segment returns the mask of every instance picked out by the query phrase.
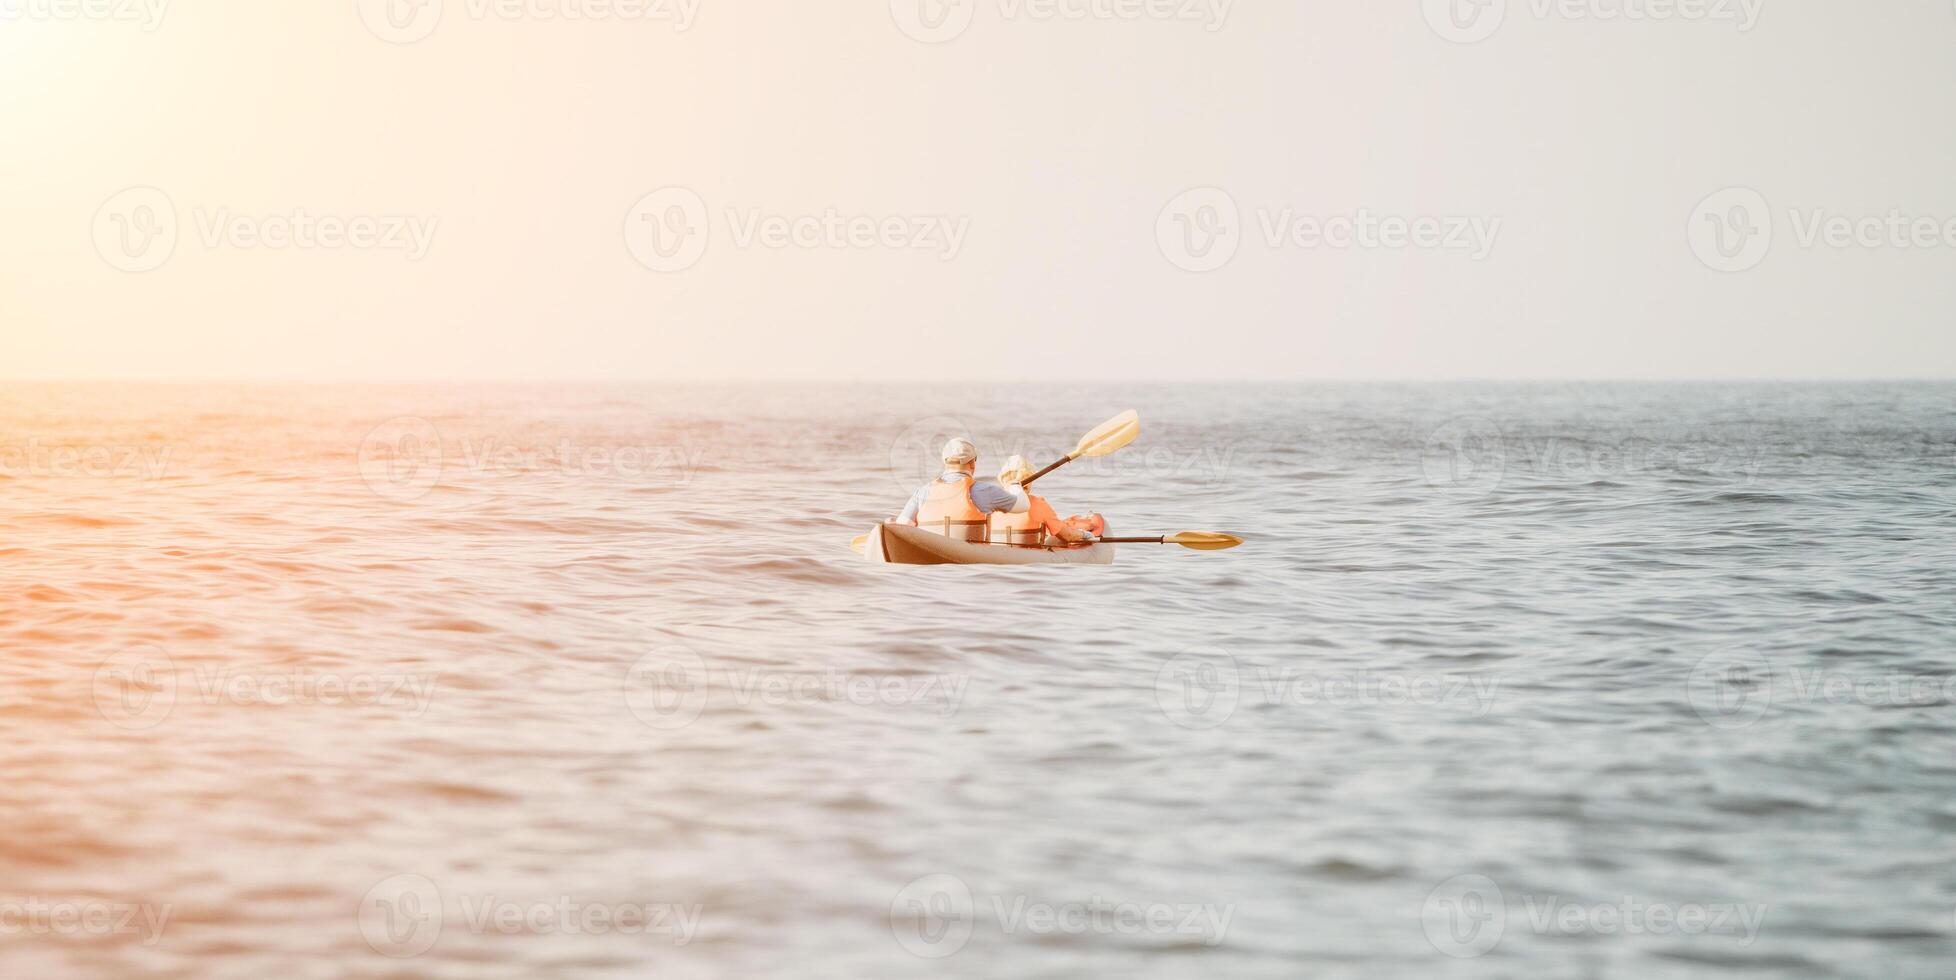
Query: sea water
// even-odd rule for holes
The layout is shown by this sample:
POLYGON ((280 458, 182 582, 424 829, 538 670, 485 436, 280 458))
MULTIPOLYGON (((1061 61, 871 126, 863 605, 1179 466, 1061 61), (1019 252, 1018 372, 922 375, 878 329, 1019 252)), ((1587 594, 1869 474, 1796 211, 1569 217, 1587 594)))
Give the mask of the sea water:
POLYGON ((1956 385, 650 386, 6 386, 0 393, 0 973, 10 976, 1269 976, 1947 976, 1956 936, 1956 385), (891 567, 866 564, 848 546, 933 472, 932 449, 953 434, 977 440, 986 474, 1013 451, 1045 464, 1101 419, 1139 408, 1144 434, 1114 457, 1074 462, 1037 485, 1061 514, 1100 511, 1118 535, 1221 529, 1247 539, 1231 552, 1123 545, 1113 567, 891 567))

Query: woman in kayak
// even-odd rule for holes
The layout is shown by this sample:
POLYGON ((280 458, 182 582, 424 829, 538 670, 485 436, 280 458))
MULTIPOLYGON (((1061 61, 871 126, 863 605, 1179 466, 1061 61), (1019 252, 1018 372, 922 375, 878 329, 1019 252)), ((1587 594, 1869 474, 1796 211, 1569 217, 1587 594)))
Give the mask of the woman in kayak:
POLYGON ((999 485, 1027 496, 1028 506, 1023 512, 996 513, 991 516, 990 539, 993 543, 1039 546, 1045 544, 1048 536, 1068 544, 1090 543, 1104 532, 1104 521, 1098 514, 1061 520, 1045 498, 1031 495, 1020 484, 1035 472, 1023 457, 1015 454, 1008 458, 998 475, 999 485))
POLYGON ((945 472, 930 484, 916 492, 892 523, 913 525, 930 532, 973 542, 985 542, 988 538, 990 516, 1000 513, 1025 513, 1031 500, 1021 487, 975 482, 977 449, 969 439, 953 438, 941 450, 945 472))

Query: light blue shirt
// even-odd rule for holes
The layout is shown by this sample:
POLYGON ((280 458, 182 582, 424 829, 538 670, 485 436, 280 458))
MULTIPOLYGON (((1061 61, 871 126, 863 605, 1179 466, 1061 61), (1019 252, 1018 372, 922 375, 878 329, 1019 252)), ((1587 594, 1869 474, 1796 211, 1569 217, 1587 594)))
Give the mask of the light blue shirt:
MULTIPOLYGON (((1010 513, 1022 513, 1029 509, 1029 498, 1021 487, 1006 488, 994 481, 974 481, 970 494, 972 501, 978 510, 987 514, 999 512, 1010 513)), ((929 490, 928 486, 916 490, 894 522, 901 524, 914 524, 918 513, 925 501, 929 490)), ((940 481, 963 479, 963 471, 951 470, 938 477, 940 481)))

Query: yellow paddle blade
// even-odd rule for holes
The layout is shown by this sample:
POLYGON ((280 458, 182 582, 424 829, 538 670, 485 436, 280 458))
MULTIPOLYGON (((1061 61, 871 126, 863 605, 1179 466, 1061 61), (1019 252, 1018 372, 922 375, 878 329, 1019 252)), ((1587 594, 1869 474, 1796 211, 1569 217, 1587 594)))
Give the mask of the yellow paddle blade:
POLYGON ((1230 549, 1242 544, 1244 539, 1233 535, 1217 532, 1205 532, 1185 531, 1163 537, 1163 543, 1180 545, 1194 550, 1214 551, 1230 549))
POLYGON ((851 540, 850 545, 851 549, 856 553, 860 555, 865 553, 867 543, 869 534, 863 534, 857 536, 851 540))
POLYGON ((1129 410, 1097 427, 1082 437, 1076 449, 1069 458, 1100 457, 1114 452, 1133 442, 1140 433, 1138 412, 1129 410))

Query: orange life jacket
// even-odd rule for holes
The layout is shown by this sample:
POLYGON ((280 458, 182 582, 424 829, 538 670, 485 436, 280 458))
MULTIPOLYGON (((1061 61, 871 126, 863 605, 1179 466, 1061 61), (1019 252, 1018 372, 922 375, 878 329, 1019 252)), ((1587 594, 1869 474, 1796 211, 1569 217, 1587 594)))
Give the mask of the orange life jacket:
POLYGON ((916 516, 918 528, 949 537, 976 542, 988 541, 989 522, 985 513, 978 508, 971 498, 973 476, 961 475, 954 479, 940 478, 932 482, 927 491, 925 501, 916 516))
POLYGON ((1015 545, 1043 545, 1045 536, 1044 523, 1040 518, 1040 512, 1049 509, 1043 499, 1029 496, 1030 505, 1024 513, 1011 513, 999 512, 991 515, 991 541, 1015 545))
POLYGON ((1097 536, 1104 536, 1106 529, 1105 519, 1100 514, 1076 515, 1060 521, 1044 498, 1029 496, 1030 505, 1026 512, 1017 514, 996 513, 991 516, 992 542, 997 543, 1054 547, 1068 546, 1066 542, 1056 535, 1047 535, 1045 528, 1048 519, 1075 529, 1089 532, 1097 536))

